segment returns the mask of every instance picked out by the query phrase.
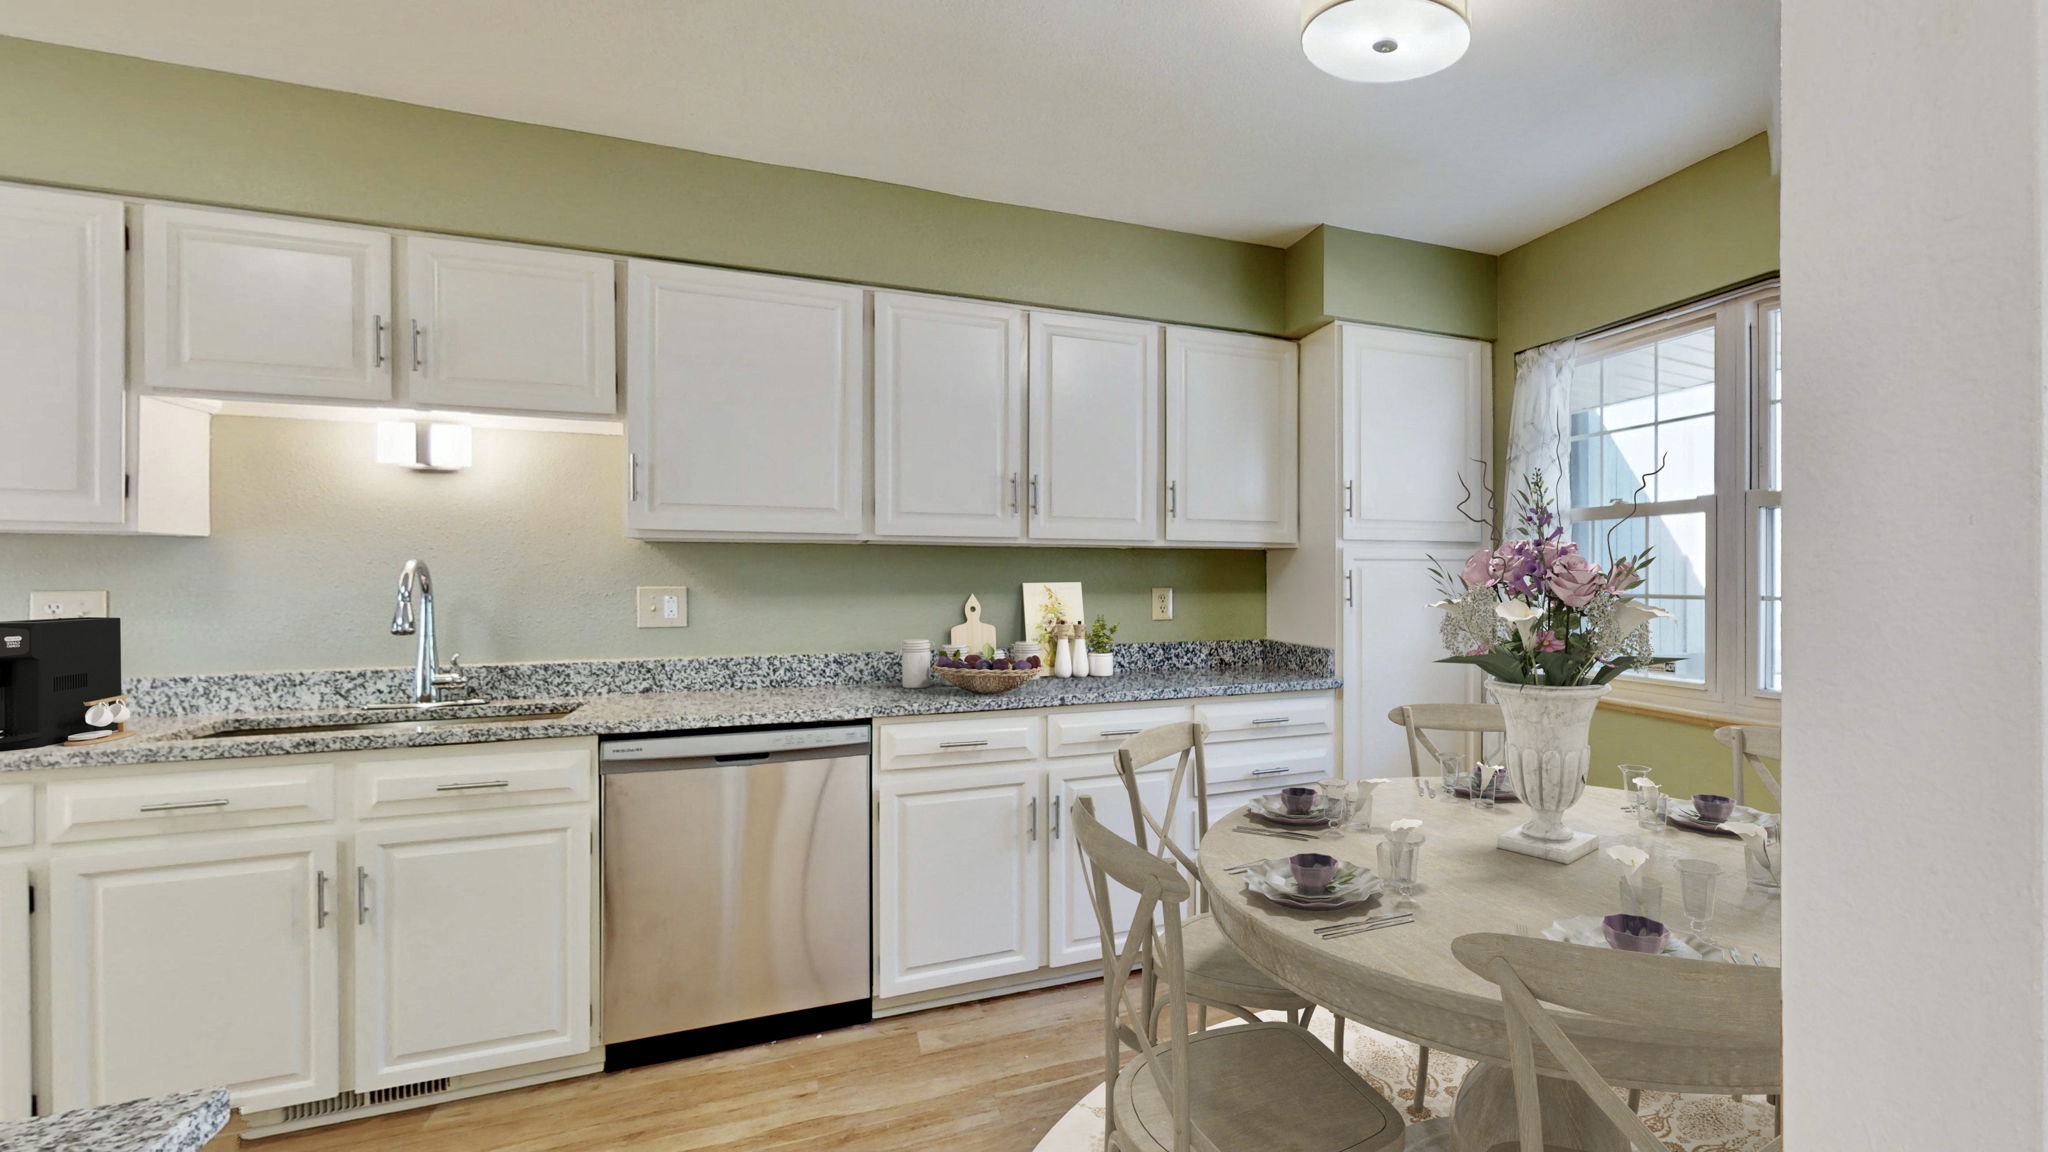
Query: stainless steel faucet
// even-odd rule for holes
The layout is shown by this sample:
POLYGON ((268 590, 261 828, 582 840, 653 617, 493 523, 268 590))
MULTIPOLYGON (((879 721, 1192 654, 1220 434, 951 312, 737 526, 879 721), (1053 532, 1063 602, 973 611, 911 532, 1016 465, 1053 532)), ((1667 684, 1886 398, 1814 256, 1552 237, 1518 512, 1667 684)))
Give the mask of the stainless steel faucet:
POLYGON ((432 578, 428 566, 417 558, 406 562, 399 578, 396 609, 390 628, 393 635, 418 635, 418 641, 411 706, 479 702, 472 700, 451 701, 443 698, 443 688, 467 689, 467 682, 462 673, 458 654, 451 659, 451 671, 440 671, 436 648, 432 578), (416 624, 414 606, 415 588, 419 604, 416 624))

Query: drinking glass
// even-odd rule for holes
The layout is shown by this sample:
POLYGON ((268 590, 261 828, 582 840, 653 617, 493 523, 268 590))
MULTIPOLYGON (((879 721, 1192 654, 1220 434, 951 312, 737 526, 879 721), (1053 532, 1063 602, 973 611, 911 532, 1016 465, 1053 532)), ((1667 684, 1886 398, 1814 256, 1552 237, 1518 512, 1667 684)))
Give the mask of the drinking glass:
POLYGON ((1443 799, 1447 802, 1455 804, 1461 802, 1456 790, 1461 788, 1469 790, 1472 782, 1472 777, 1466 758, 1458 754, 1443 754, 1439 758, 1443 799))
POLYGON ((1347 825, 1347 830, 1355 832, 1368 832, 1372 830, 1373 793, 1377 785, 1374 781, 1353 781, 1350 787, 1355 796, 1351 805, 1351 818, 1347 825))
POLYGON ((1681 859, 1674 863, 1680 875, 1683 904, 1696 949, 1703 951, 1712 943, 1706 935, 1706 929, 1714 914, 1716 885, 1723 869, 1715 862, 1697 859, 1681 859))
POLYGON ((1637 808, 1637 785, 1639 781, 1650 774, 1651 770, 1648 766, 1633 764, 1620 764, 1618 768, 1627 798, 1622 806, 1622 810, 1634 812, 1637 808))
POLYGON ((1324 788, 1322 799, 1324 814, 1328 816, 1330 822, 1317 834, 1323 839, 1342 839, 1344 832, 1344 827, 1350 811, 1350 803, 1343 788, 1324 788))
POLYGON ((1779 822, 1768 825, 1765 843, 1759 844, 1744 838, 1745 868, 1748 890, 1765 895, 1778 896, 1781 890, 1781 846, 1780 832, 1782 821, 1780 817, 1779 822))
POLYGON ((1503 785, 1506 772, 1505 768, 1489 767, 1482 764, 1476 771, 1473 779, 1472 796, 1473 804, 1476 808, 1489 809, 1496 807, 1499 790, 1503 785))
POLYGON ((1653 832, 1660 830, 1663 823, 1662 800, 1659 787, 1653 783, 1643 780, 1638 783, 1635 810, 1638 826, 1653 832))
POLYGON ((1413 911, 1420 907, 1414 898, 1420 842, 1417 838, 1399 841, 1390 840, 1385 843, 1389 878, 1400 898, 1394 906, 1394 911, 1413 911))

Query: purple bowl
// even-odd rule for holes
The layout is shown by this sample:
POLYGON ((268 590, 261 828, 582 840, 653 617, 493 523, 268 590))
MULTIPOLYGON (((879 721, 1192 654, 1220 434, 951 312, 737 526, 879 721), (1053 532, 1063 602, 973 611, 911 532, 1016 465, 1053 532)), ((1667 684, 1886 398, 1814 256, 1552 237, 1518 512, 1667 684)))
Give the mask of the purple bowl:
POLYGON ((1337 861, 1329 855, 1314 853, 1303 853, 1290 857, 1289 865, 1298 890, 1303 894, 1316 895, 1326 893, 1330 887, 1337 869, 1337 861))
POLYGON ((1316 788, 1304 786, 1290 786, 1280 789, 1281 802, 1286 812, 1291 815, 1307 815, 1314 811, 1319 793, 1316 788))
POLYGON ((1661 922, 1642 916, 1630 914, 1613 914, 1603 918, 1603 933, 1610 947, 1616 950, 1659 955, 1669 943, 1670 935, 1666 926, 1661 922))
POLYGON ((1694 807, 1704 822, 1719 823, 1727 820, 1733 813, 1734 801, 1726 796, 1711 794, 1696 794, 1691 797, 1694 807))

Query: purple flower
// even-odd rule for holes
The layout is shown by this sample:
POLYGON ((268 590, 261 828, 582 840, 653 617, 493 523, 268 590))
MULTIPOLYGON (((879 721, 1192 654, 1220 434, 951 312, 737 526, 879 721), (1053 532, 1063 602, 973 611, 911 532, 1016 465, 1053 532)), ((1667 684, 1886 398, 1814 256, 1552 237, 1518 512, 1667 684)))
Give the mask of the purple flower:
POLYGON ((1540 594, 1544 566, 1536 545, 1526 539, 1504 543, 1494 554, 1500 566, 1500 575, 1496 582, 1515 595, 1525 597, 1540 594))
POLYGON ((1540 654, 1563 651, 1567 646, 1565 642, 1557 637, 1552 630, 1537 630, 1533 638, 1536 644, 1536 652, 1540 654))

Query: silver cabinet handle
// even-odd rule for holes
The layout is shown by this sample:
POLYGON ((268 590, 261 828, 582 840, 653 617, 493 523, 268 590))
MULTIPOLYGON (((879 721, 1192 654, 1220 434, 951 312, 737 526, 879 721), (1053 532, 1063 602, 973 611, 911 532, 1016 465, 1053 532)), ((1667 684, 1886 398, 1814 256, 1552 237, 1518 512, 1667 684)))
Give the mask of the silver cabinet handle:
POLYGON ((943 742, 939 745, 940 749, 977 748, 985 747, 990 743, 987 739, 943 742))
POLYGON ((1248 774, 1252 776, 1265 776, 1289 773, 1293 770, 1290 766, 1277 766, 1253 770, 1248 774))
POLYGON ((1291 721, 1291 717, 1287 716, 1280 716, 1276 717, 1259 718, 1251 720, 1250 723, 1255 726, 1266 725, 1285 724, 1291 721))
POLYGON ((1353 572, 1346 571, 1344 581, 1345 587, 1344 602, 1347 607, 1354 606, 1353 572))
POLYGON ((1167 489, 1168 518, 1177 517, 1177 481, 1169 481, 1167 489))
POLYGON ((637 502, 639 495, 637 453, 628 452, 628 460, 629 502, 637 502))
POLYGON ((1354 503, 1354 481, 1347 480, 1342 488, 1344 493, 1343 502, 1344 514, 1349 515, 1353 513, 1354 503))
POLYGON ((140 806, 139 811, 147 813, 205 809, 227 807, 231 802, 228 798, 160 803, 140 806))
POLYGON ((1029 500, 1030 510, 1035 516, 1039 511, 1039 503, 1040 477, 1036 473, 1030 478, 1029 491, 1029 500))
POLYGON ((385 342, 387 324, 385 320, 381 315, 373 316, 374 327, 373 336, 373 367, 381 367, 386 363, 385 342))
POLYGON ((1051 837, 1056 840, 1061 838, 1061 811, 1058 804, 1049 805, 1050 813, 1051 837))
POLYGON ((1028 812, 1028 839, 1032 842, 1036 842, 1038 837, 1037 806, 1037 798, 1033 797, 1028 802, 1027 808, 1028 812))
POLYGON ((435 786, 437 792, 450 792, 502 788, 509 787, 509 780, 498 779, 481 781, 450 783, 435 786))
POLYGON ((1009 476, 1010 510, 1013 515, 1019 511, 1019 474, 1013 471, 1009 476))
POLYGON ((424 367, 424 354, 425 328, 415 319, 411 324, 411 347, 412 369, 415 373, 422 372, 424 367))
POLYGON ((1109 730, 1104 730, 1099 733, 1100 738, 1107 738, 1131 736, 1139 733, 1142 729, 1132 728, 1127 729, 1109 730))
POLYGON ((370 909, 368 889, 370 884, 366 867, 358 866, 356 873, 358 898, 357 903, 357 921, 359 925, 367 924, 370 909))
POLYGON ((316 929, 323 929, 329 917, 329 912, 327 892, 329 884, 329 877, 326 871, 320 869, 316 874, 316 929))

